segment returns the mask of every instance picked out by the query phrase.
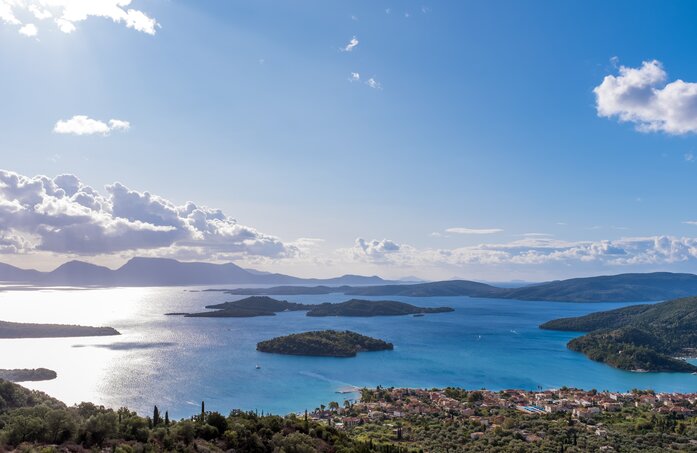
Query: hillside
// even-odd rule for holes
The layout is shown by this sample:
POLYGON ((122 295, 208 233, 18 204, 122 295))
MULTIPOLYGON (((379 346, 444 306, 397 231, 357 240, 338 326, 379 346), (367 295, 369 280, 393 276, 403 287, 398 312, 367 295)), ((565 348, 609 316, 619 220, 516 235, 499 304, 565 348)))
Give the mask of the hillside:
POLYGON ((460 296, 537 301, 609 302, 656 301, 697 295, 697 275, 661 272, 663 273, 639 273, 571 279, 531 285, 515 288, 504 288, 466 280, 454 280, 414 284, 330 287, 326 286, 282 286, 267 288, 242 288, 225 291, 230 294, 243 295, 305 295, 339 293, 354 296, 382 296, 437 297, 460 296))
POLYGON ((393 344, 349 331, 343 331, 325 330, 287 335, 258 343, 256 348, 261 352, 296 355, 343 357, 353 357, 359 352, 387 350, 393 350, 393 344))
POLYGON ((413 314, 440 313, 455 311, 449 307, 439 307, 435 308, 419 307, 405 303, 393 301, 373 301, 354 299, 342 303, 333 304, 327 303, 314 306, 308 311, 307 316, 317 317, 330 316, 362 317, 383 316, 397 316, 413 314))
POLYGON ((697 275, 676 273, 661 272, 657 273, 637 273, 569 279, 507 290, 506 294, 498 297, 522 300, 543 300, 581 302, 610 302, 643 301, 657 301, 697 295, 697 275))
POLYGON ((622 369, 656 371, 697 371, 696 367, 673 357, 694 355, 697 345, 697 297, 689 297, 656 304, 640 305, 587 315, 575 318, 566 318, 550 321, 541 325, 542 329, 584 332, 590 333, 570 341, 568 347, 573 350, 583 353, 593 360, 600 361, 622 369))

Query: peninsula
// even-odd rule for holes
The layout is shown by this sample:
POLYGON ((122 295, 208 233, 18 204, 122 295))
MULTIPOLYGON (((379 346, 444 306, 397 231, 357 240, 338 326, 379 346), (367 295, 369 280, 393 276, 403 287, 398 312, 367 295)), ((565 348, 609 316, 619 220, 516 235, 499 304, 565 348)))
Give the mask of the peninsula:
POLYGON ((51 380, 56 378, 57 374, 55 371, 44 368, 40 368, 36 369, 0 369, 0 380, 4 380, 12 382, 18 382, 41 381, 51 380))
POLYGON ((359 352, 389 350, 393 350, 393 344, 350 331, 322 330, 288 335, 257 343, 257 350, 262 352, 295 355, 342 357, 354 357, 359 352))
POLYGON ((590 332, 585 335, 571 340, 568 344, 569 349, 585 354, 589 358, 624 370, 645 371, 697 372, 697 367, 677 357, 694 356, 697 345, 697 297, 690 297, 654 304, 637 305, 604 312, 594 313, 581 317, 557 319, 543 324, 539 327, 543 329, 579 332, 590 332))
POLYGON ((110 327, 94 327, 75 325, 43 324, 23 323, 19 323, 0 321, 0 339, 42 338, 79 337, 104 336, 121 335, 118 331, 110 327))

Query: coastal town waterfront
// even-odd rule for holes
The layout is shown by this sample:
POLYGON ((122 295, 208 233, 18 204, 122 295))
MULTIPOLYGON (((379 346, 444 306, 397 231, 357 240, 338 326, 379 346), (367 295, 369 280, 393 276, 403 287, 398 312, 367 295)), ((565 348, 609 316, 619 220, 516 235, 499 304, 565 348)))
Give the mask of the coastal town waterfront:
POLYGON ((333 402, 310 413, 313 420, 342 429, 358 440, 374 443, 392 443, 416 450, 434 451, 697 451, 697 394, 664 393, 636 390, 628 392, 588 391, 570 388, 534 391, 514 390, 495 391, 451 388, 426 390, 379 387, 375 389, 362 389, 360 401, 333 402))

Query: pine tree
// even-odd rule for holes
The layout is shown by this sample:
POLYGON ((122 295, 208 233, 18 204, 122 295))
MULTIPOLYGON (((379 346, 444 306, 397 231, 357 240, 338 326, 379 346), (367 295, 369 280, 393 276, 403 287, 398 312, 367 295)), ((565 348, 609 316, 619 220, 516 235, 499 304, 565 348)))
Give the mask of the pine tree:
POLYGON ((203 423, 205 420, 205 401, 202 401, 201 406, 201 412, 200 421, 203 423))
POLYGON ((167 427, 169 426, 170 422, 169 418, 168 411, 166 411, 165 414, 164 422, 167 427))
POLYGON ((160 414, 157 406, 155 404, 153 412, 153 424, 156 428, 159 425, 160 421, 160 414))

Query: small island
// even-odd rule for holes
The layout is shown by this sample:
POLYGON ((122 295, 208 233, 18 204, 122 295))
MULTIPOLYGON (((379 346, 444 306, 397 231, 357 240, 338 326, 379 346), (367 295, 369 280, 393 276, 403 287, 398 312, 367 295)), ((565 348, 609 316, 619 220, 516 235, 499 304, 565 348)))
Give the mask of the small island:
POLYGON ((323 330, 288 335, 257 343, 257 350, 262 352, 295 355, 335 357, 354 357, 358 352, 392 350, 394 347, 392 343, 362 335, 351 331, 323 330))
POLYGON ((297 303, 293 303, 283 300, 278 300, 265 296, 253 296, 236 301, 213 305, 209 305, 205 307, 216 311, 186 314, 183 316, 190 317, 242 317, 273 316, 278 312, 291 311, 308 311, 313 306, 297 303))
POLYGON ((54 379, 58 376, 55 371, 44 368, 39 368, 37 369, 0 369, 0 380, 15 382, 44 381, 54 379))
POLYGON ((327 303, 319 305, 315 305, 312 309, 308 311, 307 316, 317 317, 330 316, 362 317, 385 316, 398 316, 419 314, 451 312, 455 309, 448 307, 420 307, 401 302, 393 301, 373 301, 357 299, 352 299, 342 303, 333 304, 327 303))
POLYGON ((167 315, 182 315, 186 317, 242 317, 273 316, 277 313, 295 311, 305 311, 307 316, 317 317, 328 316, 367 317, 380 316, 398 316, 420 314, 451 312, 455 309, 448 307, 420 307, 406 303, 394 301, 374 301, 355 299, 340 303, 308 304, 294 303, 283 300, 277 300, 267 296, 252 296, 241 300, 206 306, 214 311, 187 314, 171 313, 167 315))
POLYGON ((24 323, 19 323, 0 321, 0 339, 13 339, 46 338, 81 337, 121 335, 118 331, 110 327, 94 327, 75 325, 42 324, 24 323))
POLYGON ((623 370, 634 371, 675 372, 697 372, 697 367, 678 357, 694 356, 697 349, 697 296, 654 304, 636 305, 604 312, 595 313, 575 318, 566 318, 550 321, 539 326, 543 329, 589 333, 571 340, 567 345, 569 349, 583 353, 589 358, 623 370))

